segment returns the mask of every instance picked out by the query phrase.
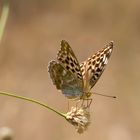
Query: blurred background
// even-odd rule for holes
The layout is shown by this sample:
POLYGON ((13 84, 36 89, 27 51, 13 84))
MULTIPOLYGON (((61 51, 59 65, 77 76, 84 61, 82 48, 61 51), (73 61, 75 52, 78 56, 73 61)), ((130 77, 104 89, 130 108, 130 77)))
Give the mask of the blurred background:
MULTIPOLYGON (((106 69, 100 79, 92 90, 99 93, 111 95, 116 95, 117 99, 106 98, 97 95, 93 95, 93 100, 90 111, 91 111, 92 122, 87 131, 80 135, 75 131, 74 127, 67 122, 60 116, 35 104, 9 97, 0 96, 0 127, 5 126, 9 127, 15 132, 15 139, 25 140, 40 140, 50 139, 53 140, 83 140, 87 138, 97 140, 116 140, 120 139, 127 140, 140 140, 140 88, 139 84, 140 76, 140 7, 140 1, 136 0, 131 1, 121 0, 110 0, 106 1, 96 0, 22 0, 12 0, 10 3, 10 12, 2 42, 0 45, 0 91, 5 91, 10 92, 40 100, 52 107, 63 112, 67 112, 67 100, 61 93, 57 91, 49 76, 47 66, 50 61, 56 58, 56 54, 60 47, 60 41, 63 39, 67 40, 72 47, 77 57, 80 62, 84 61, 86 58, 102 48, 106 44, 112 40, 115 42, 115 47, 106 69)), ((0 12, 2 7, 2 0, 0 0, 0 12)))

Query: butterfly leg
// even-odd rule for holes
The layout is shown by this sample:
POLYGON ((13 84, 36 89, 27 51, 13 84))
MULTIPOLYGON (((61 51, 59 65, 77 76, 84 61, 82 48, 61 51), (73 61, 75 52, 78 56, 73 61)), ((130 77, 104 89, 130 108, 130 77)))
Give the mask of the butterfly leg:
POLYGON ((67 104, 67 108, 68 112, 70 110, 69 106, 70 108, 70 104, 68 99, 67 104))
POLYGON ((92 98, 88 98, 90 99, 87 99, 87 108, 89 108, 92 102, 92 98))
POLYGON ((88 99, 83 99, 81 105, 82 107, 89 108, 92 102, 92 98, 86 98, 88 99), (86 104, 85 106, 85 102, 86 100, 86 104))
POLYGON ((81 100, 78 100, 76 103, 76 108, 78 108, 78 105, 81 100))
POLYGON ((81 107, 82 106, 83 108, 84 104, 85 99, 82 99, 81 107))

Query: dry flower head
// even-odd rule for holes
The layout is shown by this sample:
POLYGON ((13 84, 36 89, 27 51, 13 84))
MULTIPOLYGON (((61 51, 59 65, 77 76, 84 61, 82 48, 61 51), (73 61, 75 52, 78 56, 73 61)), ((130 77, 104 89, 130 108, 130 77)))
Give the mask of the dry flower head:
POLYGON ((76 107, 72 107, 70 111, 66 114, 66 120, 74 126, 75 126, 76 130, 78 133, 82 133, 87 130, 88 127, 90 123, 90 117, 89 108, 83 106, 83 107, 78 108, 76 107))

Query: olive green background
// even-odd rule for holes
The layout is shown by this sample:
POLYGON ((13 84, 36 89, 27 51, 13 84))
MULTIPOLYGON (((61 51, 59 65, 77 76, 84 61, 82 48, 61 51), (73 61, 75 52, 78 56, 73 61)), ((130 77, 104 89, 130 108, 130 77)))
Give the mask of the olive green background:
MULTIPOLYGON (((92 90, 99 93, 111 95, 116 95, 118 99, 113 99, 102 97, 97 95, 93 95, 93 101, 91 107, 91 112, 92 122, 88 129, 85 133, 80 135, 76 133, 74 127, 67 122, 60 116, 35 104, 8 97, 0 96, 0 127, 7 126, 11 128, 14 131, 16 140, 79 140, 91 139, 98 140, 140 140, 140 87, 139 83, 140 79, 140 1, 136 0, 131 1, 121 0, 110 0, 106 1, 98 0, 18 0, 12 0, 10 4, 10 12, 6 28, 0 48, 0 90, 15 93, 19 95, 30 97, 40 100, 57 109, 63 112, 67 112, 67 100, 61 93, 57 91, 49 76, 47 68, 49 61, 56 58, 56 54, 60 47, 60 42, 63 38, 68 41, 72 47, 79 61, 81 62, 101 48, 107 43, 112 40, 115 42, 115 47, 106 69, 97 84, 92 90)), ((0 12, 2 7, 2 1, 0 1, 0 12)))

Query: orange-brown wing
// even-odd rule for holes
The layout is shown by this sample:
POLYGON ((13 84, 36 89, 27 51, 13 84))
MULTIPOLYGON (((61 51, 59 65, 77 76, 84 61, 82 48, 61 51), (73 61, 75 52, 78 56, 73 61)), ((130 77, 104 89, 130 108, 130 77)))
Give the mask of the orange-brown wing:
POLYGON ((105 68, 106 64, 107 64, 112 52, 113 48, 113 41, 112 41, 106 45, 105 48, 104 48, 96 53, 90 57, 80 65, 83 78, 84 84, 84 90, 85 92, 89 92, 90 90, 96 83, 102 74, 105 68))

